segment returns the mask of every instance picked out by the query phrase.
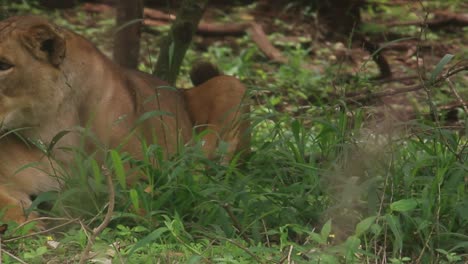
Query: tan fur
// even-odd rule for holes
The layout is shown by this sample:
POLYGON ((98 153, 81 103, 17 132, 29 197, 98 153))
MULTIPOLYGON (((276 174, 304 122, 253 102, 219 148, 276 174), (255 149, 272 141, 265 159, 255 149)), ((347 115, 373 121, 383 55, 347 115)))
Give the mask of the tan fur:
POLYGON ((213 78, 191 89, 185 91, 185 96, 189 114, 194 123, 196 129, 200 132, 207 129, 209 130, 204 137, 204 149, 207 156, 211 158, 216 154, 215 151, 220 141, 229 142, 227 153, 225 160, 231 159, 233 154, 237 152, 244 152, 248 151, 249 137, 247 129, 249 125, 245 116, 248 111, 249 106, 244 103, 246 94, 246 88, 239 80, 233 77, 221 75, 213 78))
MULTIPOLYGON (((241 135, 246 134, 246 123, 239 120, 247 107, 239 107, 247 89, 236 79, 228 76, 218 76, 189 90, 169 89, 166 83, 148 74, 122 68, 109 60, 88 41, 79 35, 59 27, 42 18, 33 16, 11 17, 0 23, 0 62, 12 65, 11 69, 0 70, 0 131, 27 128, 18 132, 21 136, 49 144, 60 131, 71 130, 56 144, 53 153, 56 161, 65 166, 70 165, 72 157, 60 147, 79 147, 84 136, 77 127, 86 128, 98 142, 99 148, 93 140, 85 140, 87 152, 94 152, 98 149, 118 147, 137 158, 141 158, 140 143, 142 139, 150 143, 157 143, 164 148, 166 157, 176 153, 181 144, 190 144, 194 125, 201 131, 207 128, 213 131, 206 135, 204 148, 207 155, 213 158, 220 138, 229 144, 228 157, 232 156, 235 150, 245 146, 241 135), (168 114, 160 114, 139 122, 142 115, 152 111, 160 111, 168 114)), ((0 207, 13 206, 7 212, 7 218, 19 221, 23 219, 19 212, 23 205, 30 203, 29 196, 38 193, 59 188, 58 181, 50 175, 54 169, 46 165, 42 171, 31 169, 15 173, 17 169, 25 164, 43 160, 43 155, 38 151, 27 147, 13 136, 9 135, 0 139, 0 207)))
POLYGON ((24 212, 31 204, 30 196, 39 194, 45 191, 58 190, 60 186, 60 182, 58 178, 54 176, 60 169, 54 162, 50 160, 36 148, 27 146, 26 144, 16 137, 11 135, 2 135, 0 139, 0 210, 3 210, 4 219, 17 221, 22 223, 27 217, 24 212))

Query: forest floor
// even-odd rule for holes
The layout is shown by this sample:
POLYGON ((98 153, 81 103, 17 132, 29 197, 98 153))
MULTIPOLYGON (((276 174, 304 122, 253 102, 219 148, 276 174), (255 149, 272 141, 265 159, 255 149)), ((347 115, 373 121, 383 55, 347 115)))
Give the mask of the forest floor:
MULTIPOLYGON (((182 66, 177 86, 187 88, 191 86, 188 75, 192 63, 200 58, 215 62, 226 74, 238 76, 251 91, 252 156, 245 166, 213 164, 188 151, 170 161, 162 161, 160 170, 154 169, 155 193, 148 193, 144 184, 116 192, 118 204, 111 223, 95 241, 90 262, 99 263, 467 263, 468 219, 468 141, 468 74, 468 26, 466 22, 468 4, 461 1, 376 1, 362 10, 363 32, 368 39, 380 45, 392 71, 392 77, 375 79, 379 72, 371 57, 352 37, 341 42, 321 40, 317 30, 315 10, 303 1, 260 1, 244 6, 218 3, 209 7, 182 66), (196 164, 210 164, 210 169, 196 164), (143 209, 136 213, 136 204, 143 209)), ((64 226, 47 233, 31 233, 31 226, 9 230, 1 238, 3 263, 76 263, 83 252, 91 229, 101 221, 108 201, 103 184, 90 176, 82 185, 66 187, 58 204, 66 204, 67 211, 81 216, 71 220, 57 208, 43 214, 56 217, 49 226, 64 222, 64 226)), ((56 23, 84 35, 107 55, 111 56, 115 29, 115 11, 111 0, 77 4, 74 8, 53 10, 42 7, 34 1, 13 1, 2 6, 2 15, 35 14, 46 16, 56 23)), ((145 14, 139 70, 151 72, 159 51, 158 41, 167 33, 176 10, 165 5, 148 5, 145 14)), ((91 157, 81 157, 83 171, 90 170, 91 157)), ((151 165, 138 160, 142 167, 151 165)))

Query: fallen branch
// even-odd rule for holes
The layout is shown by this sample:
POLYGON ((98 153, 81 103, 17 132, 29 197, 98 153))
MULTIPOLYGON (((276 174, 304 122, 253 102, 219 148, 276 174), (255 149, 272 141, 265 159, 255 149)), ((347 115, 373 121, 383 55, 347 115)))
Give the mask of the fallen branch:
POLYGON ((158 10, 149 8, 144 8, 144 10, 143 12, 145 17, 157 20, 162 20, 168 22, 174 21, 176 18, 177 17, 173 14, 168 14, 158 10))
MULTIPOLYGON (((238 23, 226 24, 214 23, 200 22, 196 31, 197 34, 202 35, 210 36, 215 35, 217 36, 234 35, 236 36, 245 34, 250 25, 249 23, 238 23)), ((143 25, 148 26, 155 26, 157 27, 162 26, 166 26, 170 25, 170 21, 160 20, 156 20, 147 18, 143 20, 143 25)))
POLYGON ((250 27, 247 31, 248 31, 252 39, 257 45, 262 52, 270 59, 276 62, 283 63, 287 63, 287 58, 283 56, 283 54, 276 48, 272 45, 260 24, 253 22, 250 27))
POLYGON ((436 18, 429 20, 424 20, 412 21, 400 22, 398 21, 385 24, 388 27, 411 26, 411 25, 426 26, 431 29, 437 29, 451 25, 463 27, 468 25, 468 14, 464 13, 461 14, 453 13, 446 11, 439 11, 434 13, 436 18))
POLYGON ((93 13, 99 13, 111 11, 114 11, 115 9, 109 5, 103 4, 85 3, 81 6, 81 9, 86 12, 93 13))
POLYGON ((419 42, 411 40, 407 40, 409 41, 403 41, 399 42, 389 43, 385 45, 382 45, 382 50, 397 50, 404 51, 409 49, 414 48, 417 46, 421 49, 427 49, 436 47, 441 45, 444 43, 434 42, 419 42))
MULTIPOLYGON (((389 89, 381 92, 369 93, 368 91, 343 99, 347 102, 354 103, 362 102, 363 101, 367 101, 371 99, 376 99, 384 97, 391 96, 404 93, 413 92, 424 88, 429 84, 418 84, 402 88, 393 89, 389 89)), ((447 79, 447 78, 456 74, 462 71, 468 71, 468 65, 463 65, 458 67, 450 69, 444 74, 436 79, 431 85, 436 85, 447 79)))
MULTIPOLYGON (((268 37, 260 24, 254 22, 250 23, 219 24, 208 23, 206 22, 201 22, 198 26, 196 32, 200 35, 242 35, 248 32, 253 40, 259 48, 261 52, 265 54, 269 59, 275 62, 282 63, 287 63, 287 58, 275 47, 271 43, 268 39, 268 37)), ((148 26, 158 26, 169 25, 169 22, 161 21, 160 20, 144 19, 143 25, 148 26)))
MULTIPOLYGON (((263 29, 261 25, 255 22, 247 23, 231 23, 227 24, 209 23, 205 21, 201 21, 198 25, 196 33, 200 35, 210 36, 214 35, 218 36, 233 35, 237 36, 249 33, 252 39, 263 53, 272 61, 280 63, 287 63, 287 58, 277 48, 272 45, 263 29)), ((176 18, 176 16, 172 14, 168 14, 158 10, 149 8, 144 8, 144 17, 143 26, 166 26, 173 22, 176 18)), ((109 5, 85 3, 82 7, 86 12, 102 12, 114 9, 109 5)))
POLYGON ((467 106, 468 105, 468 101, 458 101, 458 100, 456 101, 445 105, 439 106, 438 105, 438 109, 444 111, 452 110, 456 108, 462 107, 463 108, 467 106))
POLYGON ((217 24, 204 22, 202 21, 199 25, 197 31, 198 34, 203 35, 243 35, 245 34, 247 29, 250 27, 250 23, 239 23, 221 24, 217 24))
POLYGON ((377 99, 381 98, 400 94, 404 93, 413 92, 421 89, 425 87, 425 85, 421 84, 416 84, 418 85, 414 85, 402 88, 387 89, 387 90, 381 92, 377 92, 373 93, 368 91, 351 96, 344 99, 346 102, 351 103, 359 103, 365 101, 367 101, 373 99, 377 99))
POLYGON ((376 83, 380 84, 394 82, 400 82, 407 81, 419 78, 419 76, 417 75, 409 75, 407 76, 395 76, 388 78, 377 80, 373 81, 376 83))

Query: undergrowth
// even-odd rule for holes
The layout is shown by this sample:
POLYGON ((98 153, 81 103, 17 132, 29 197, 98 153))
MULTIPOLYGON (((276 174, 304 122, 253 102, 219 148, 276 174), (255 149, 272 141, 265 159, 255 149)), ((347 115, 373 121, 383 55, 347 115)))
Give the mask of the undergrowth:
MULTIPOLYGON (((103 221, 109 205, 109 191, 106 176, 113 175, 116 206, 110 223, 97 238, 92 248, 92 261, 104 263, 109 260, 116 263, 427 263, 462 263, 467 261, 468 242, 468 208, 467 185, 468 166, 467 115, 460 113, 463 128, 457 132, 441 125, 442 120, 428 121, 423 115, 410 122, 398 123, 389 116, 372 119, 372 109, 359 108, 339 100, 311 105, 302 104, 311 93, 321 97, 336 86, 333 66, 323 75, 311 74, 311 70, 302 67, 300 61, 310 51, 294 46, 287 53, 292 63, 285 65, 269 65, 246 37, 239 40, 245 48, 238 54, 223 45, 213 45, 201 56, 216 61, 225 72, 239 76, 249 86, 253 97, 251 118, 252 152, 244 163, 235 157, 228 165, 205 159, 198 145, 181 148, 178 154, 167 161, 158 145, 142 144, 144 158, 137 160, 118 149, 106 150, 105 165, 99 164, 93 155, 86 155, 75 149, 75 167, 65 177, 65 187, 61 193, 45 193, 36 198, 33 209, 41 202, 50 205, 42 213, 53 218, 46 221, 49 227, 60 227, 49 233, 30 236, 33 224, 17 227, 12 223, 2 238, 2 263, 17 263, 17 257, 29 263, 73 263, 78 261, 92 230, 103 221), (128 176, 136 173, 146 175, 146 180, 127 187, 128 176), (125 164, 130 164, 131 171, 124 171, 125 164)), ((181 75, 188 71, 190 63, 201 55, 190 50, 181 75)), ((372 85, 368 79, 357 79, 356 86, 372 85)), ((461 83, 457 88, 466 89, 466 83, 461 83)), ((149 69, 149 65, 141 65, 140 69, 149 69)))

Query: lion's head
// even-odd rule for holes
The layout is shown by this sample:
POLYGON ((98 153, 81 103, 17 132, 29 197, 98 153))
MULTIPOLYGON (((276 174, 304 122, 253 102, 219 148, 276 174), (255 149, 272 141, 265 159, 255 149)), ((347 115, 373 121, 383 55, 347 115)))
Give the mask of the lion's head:
POLYGON ((16 128, 23 126, 36 126, 43 115, 50 115, 56 111, 60 103, 66 95, 67 88, 63 85, 64 76, 62 76, 60 67, 66 55, 65 36, 59 28, 39 17, 13 17, 0 22, 0 129, 16 128))

